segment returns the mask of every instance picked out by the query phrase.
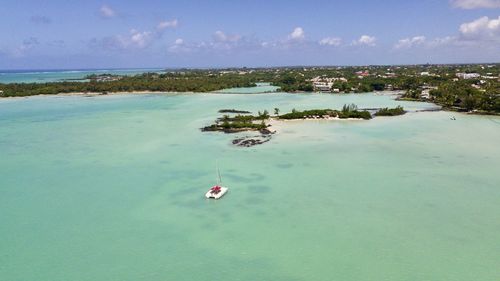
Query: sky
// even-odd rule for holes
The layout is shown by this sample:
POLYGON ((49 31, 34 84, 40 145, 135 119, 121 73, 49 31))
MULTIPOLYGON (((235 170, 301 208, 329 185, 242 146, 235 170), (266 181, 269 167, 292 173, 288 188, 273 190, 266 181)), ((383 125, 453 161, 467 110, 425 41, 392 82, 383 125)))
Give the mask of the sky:
POLYGON ((343 65, 457 63, 477 63, 500 62, 500 0, 371 0, 192 0, 175 1, 163 0, 110 0, 106 1, 88 0, 2 0, 0 6, 0 69, 73 69, 106 68, 253 67, 308 65, 343 65))

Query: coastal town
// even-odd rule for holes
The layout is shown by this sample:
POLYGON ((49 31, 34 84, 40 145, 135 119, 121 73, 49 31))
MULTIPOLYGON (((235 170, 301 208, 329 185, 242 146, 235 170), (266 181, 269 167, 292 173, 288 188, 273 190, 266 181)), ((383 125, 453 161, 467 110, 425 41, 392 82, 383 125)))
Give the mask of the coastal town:
POLYGON ((333 94, 366 93, 380 91, 396 91, 401 95, 400 99, 432 102, 442 106, 446 109, 483 114, 500 114, 500 64, 466 64, 461 65, 354 66, 253 68, 209 69, 167 69, 157 72, 149 72, 130 76, 109 74, 91 75, 83 78, 79 81, 62 81, 47 83, 18 83, 0 84, 0 96, 4 97, 73 93, 104 93, 129 92, 215 92, 223 89, 254 86, 260 82, 267 82, 277 87, 279 92, 294 93, 329 93, 333 94))

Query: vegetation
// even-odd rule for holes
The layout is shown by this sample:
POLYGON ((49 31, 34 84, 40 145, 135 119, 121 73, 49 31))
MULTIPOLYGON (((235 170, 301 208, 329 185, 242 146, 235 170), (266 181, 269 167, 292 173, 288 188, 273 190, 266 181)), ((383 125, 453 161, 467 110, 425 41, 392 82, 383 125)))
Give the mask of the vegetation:
POLYGON ((312 92, 314 89, 311 83, 307 81, 305 77, 299 73, 292 72, 287 73, 281 77, 279 77, 275 80, 273 84, 280 87, 281 91, 286 92, 312 92))
POLYGON ((397 108, 383 108, 374 114, 376 116, 396 116, 405 114, 407 112, 400 106, 395 107, 397 108))
MULTIPOLYGON (((363 66, 341 67, 306 67, 215 69, 198 70, 194 69, 182 69, 160 73, 148 73, 132 76, 120 76, 109 74, 91 75, 80 81, 69 81, 49 83, 22 83, 0 84, 0 96, 22 96, 82 92, 108 93, 142 91, 173 92, 210 92, 228 88, 254 86, 259 82, 267 82, 280 87, 282 92, 311 92, 315 90, 313 81, 329 81, 333 93, 358 93, 387 90, 404 91, 403 99, 433 102, 442 106, 446 109, 493 114, 500 114, 500 64, 478 65, 470 64, 468 65, 425 65, 403 66, 363 66), (473 77, 464 78, 461 73, 473 73, 473 77)), ((280 115, 276 110, 273 115, 280 115)))
POLYGON ((302 119, 318 117, 318 118, 333 117, 337 117, 338 113, 337 111, 329 109, 318 109, 310 110, 298 111, 294 109, 291 113, 287 113, 279 116, 279 119, 289 120, 298 119, 302 119))
POLYGON ((252 112, 242 110, 230 109, 222 109, 218 111, 220 112, 218 113, 234 113, 245 114, 249 114, 252 112))
MULTIPOLYGON (((257 116, 251 115, 245 115, 239 114, 232 116, 228 115, 224 115, 216 120, 214 124, 208 126, 201 129, 203 131, 222 131, 228 133, 232 133, 244 131, 252 131, 257 130, 261 131, 265 130, 269 126, 264 122, 271 117, 266 109, 262 112, 259 111, 257 116)), ((232 110, 235 111, 240 112, 242 111, 232 110)))
MULTIPOLYGON (((255 86, 253 79, 242 75, 211 75, 207 72, 196 72, 188 74, 165 74, 147 73, 140 75, 126 77, 116 80, 99 82, 95 79, 85 82, 64 82, 42 83, 22 83, 0 84, 0 91, 3 91, 3 96, 22 96, 41 95, 82 92, 92 92, 96 93, 109 92, 123 92, 146 91, 171 92, 208 92, 235 87, 248 87, 255 86)), ((96 78, 97 76, 90 78, 96 78)))
POLYGON ((231 121, 224 121, 222 122, 216 122, 216 123, 201 129, 203 131, 222 131, 228 133, 232 133, 244 131, 255 130, 262 130, 267 128, 267 126, 264 122, 256 123, 255 123, 251 121, 245 122, 235 121, 229 122, 231 121))
POLYGON ((478 89, 467 83, 459 82, 452 83, 446 82, 436 89, 430 91, 430 100, 442 106, 447 109, 451 109, 461 111, 475 111, 473 110, 492 113, 500 113, 500 83, 488 83, 483 90, 478 89))
POLYGON ((83 79, 90 80, 96 80, 108 78, 120 79, 124 77, 120 75, 108 74, 110 73, 105 73, 103 74, 94 74, 88 75, 83 79))
POLYGON ((314 118, 318 119, 335 118, 345 119, 350 118, 354 118, 363 119, 367 120, 372 118, 370 113, 367 111, 359 111, 356 105, 352 104, 350 105, 345 105, 341 111, 329 109, 314 109, 312 110, 298 111, 293 108, 292 112, 284 114, 279 116, 279 119, 289 120, 300 119, 314 118))

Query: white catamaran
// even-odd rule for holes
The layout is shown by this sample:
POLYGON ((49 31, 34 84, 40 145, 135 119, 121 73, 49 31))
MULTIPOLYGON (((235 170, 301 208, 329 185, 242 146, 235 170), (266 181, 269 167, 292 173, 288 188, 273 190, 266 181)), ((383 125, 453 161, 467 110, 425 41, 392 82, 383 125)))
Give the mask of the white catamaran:
POLYGON ((229 189, 227 187, 223 187, 221 186, 222 182, 220 172, 218 168, 218 166, 216 163, 216 170, 217 180, 216 178, 217 183, 216 185, 209 189, 205 196, 208 199, 219 199, 227 193, 229 189))

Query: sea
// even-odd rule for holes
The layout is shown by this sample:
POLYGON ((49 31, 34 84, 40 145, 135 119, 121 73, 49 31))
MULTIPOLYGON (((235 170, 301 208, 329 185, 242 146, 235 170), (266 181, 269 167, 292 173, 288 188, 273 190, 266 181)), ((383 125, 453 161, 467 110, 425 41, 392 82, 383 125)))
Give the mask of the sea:
MULTIPOLYGON (((318 281, 328 280, 371 281, 433 280, 438 281, 498 281, 500 277, 500 118, 442 111, 426 112, 437 107, 429 103, 397 101, 392 93, 342 94, 290 94, 286 93, 244 94, 227 93, 189 94, 133 94, 98 96, 42 96, 0 99, 0 280, 101 281, 229 280, 318 281), (281 112, 320 108, 338 109, 352 102, 360 108, 403 106, 409 113, 395 117, 378 117, 371 120, 288 121, 276 125, 277 132, 268 143, 248 148, 233 146, 232 141, 238 135, 199 131, 220 116, 219 109, 240 109, 254 112, 279 108, 281 112), (218 201, 205 199, 204 194, 217 181, 216 161, 228 193, 218 201)), ((45 74, 27 75, 24 80, 50 79, 45 74)))
POLYGON ((88 81, 84 78, 89 75, 96 74, 107 74, 131 76, 148 72, 152 72, 161 73, 165 71, 165 69, 155 68, 147 68, 143 69, 89 69, 73 70, 75 69, 67 70, 0 70, 0 83, 38 83, 61 82, 69 82, 88 81))

